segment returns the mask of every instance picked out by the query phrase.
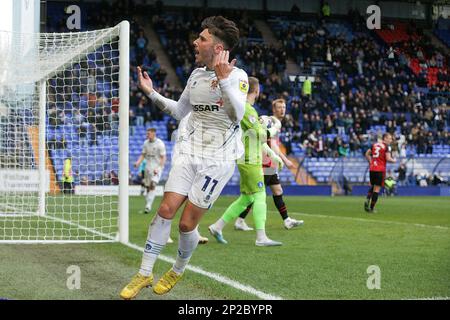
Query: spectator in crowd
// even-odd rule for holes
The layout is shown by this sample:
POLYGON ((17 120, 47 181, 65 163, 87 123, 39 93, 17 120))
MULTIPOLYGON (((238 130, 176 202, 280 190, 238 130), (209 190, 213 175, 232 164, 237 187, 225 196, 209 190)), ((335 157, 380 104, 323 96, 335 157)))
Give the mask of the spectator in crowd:
POLYGON ((406 164, 403 160, 395 171, 398 175, 397 180, 398 180, 398 184, 401 186, 405 184, 406 176, 407 171, 406 164))
POLYGON ((440 170, 439 172, 434 174, 433 177, 432 181, 432 185, 436 186, 441 185, 448 184, 446 179, 442 176, 442 172, 440 170))

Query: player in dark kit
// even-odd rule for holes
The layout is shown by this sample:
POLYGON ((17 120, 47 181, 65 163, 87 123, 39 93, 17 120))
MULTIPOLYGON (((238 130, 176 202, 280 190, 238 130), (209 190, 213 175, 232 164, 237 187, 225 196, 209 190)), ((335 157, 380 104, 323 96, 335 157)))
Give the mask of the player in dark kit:
POLYGON ((384 179, 386 171, 386 163, 389 162, 394 163, 397 161, 391 157, 391 149, 390 145, 393 139, 391 134, 385 133, 382 137, 382 142, 378 142, 373 144, 371 148, 365 154, 366 158, 370 164, 370 183, 371 187, 368 192, 367 199, 364 204, 364 208, 366 212, 375 212, 374 209, 376 203, 378 199, 378 195, 381 187, 384 187, 384 179))

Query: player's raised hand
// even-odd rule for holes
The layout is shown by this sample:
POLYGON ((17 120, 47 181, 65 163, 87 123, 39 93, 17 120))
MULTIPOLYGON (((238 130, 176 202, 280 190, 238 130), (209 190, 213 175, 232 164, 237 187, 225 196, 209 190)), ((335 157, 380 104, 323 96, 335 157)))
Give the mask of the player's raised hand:
POLYGON ((137 69, 138 75, 138 87, 147 95, 153 92, 154 89, 153 88, 152 80, 151 79, 146 71, 142 72, 142 70, 138 65, 137 69))
POLYGON ((216 75, 219 80, 226 79, 230 74, 234 67, 236 63, 236 59, 233 59, 230 64, 229 59, 229 52, 228 50, 224 50, 219 53, 219 54, 215 56, 213 62, 214 68, 216 75))

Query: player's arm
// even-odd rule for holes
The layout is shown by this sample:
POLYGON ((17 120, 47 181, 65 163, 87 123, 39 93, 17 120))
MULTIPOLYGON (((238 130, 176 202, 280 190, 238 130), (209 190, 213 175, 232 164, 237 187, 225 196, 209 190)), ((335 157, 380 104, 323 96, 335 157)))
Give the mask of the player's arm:
POLYGON ((264 153, 273 161, 277 163, 279 171, 280 170, 281 170, 283 166, 283 160, 270 148, 266 142, 262 145, 262 146, 264 153))
POLYGON ((144 155, 142 153, 136 162, 135 161, 134 167, 137 168, 139 167, 141 163, 144 159, 144 155))
POLYGON ((236 60, 235 58, 231 63, 228 62, 229 56, 229 51, 225 50, 220 52, 217 56, 214 57, 214 69, 219 82, 220 89, 222 93, 223 107, 231 121, 236 122, 240 122, 244 116, 246 99, 248 90, 248 76, 244 71, 239 70, 232 73, 236 60))
POLYGON ((286 166, 287 167, 290 169, 291 169, 295 168, 294 164, 283 154, 276 143, 273 143, 271 146, 271 147, 273 150, 281 159, 286 166))
POLYGON ((141 68, 137 66, 138 76, 138 86, 155 105, 164 112, 179 120, 192 110, 192 105, 190 104, 189 93, 189 87, 190 82, 189 80, 179 100, 175 101, 167 98, 163 96, 154 90, 152 81, 147 72, 142 72, 141 68))
POLYGON ((392 163, 396 163, 396 159, 393 158, 391 154, 391 152, 386 152, 386 161, 392 163))
POLYGON ((164 167, 167 157, 166 156, 166 149, 164 143, 161 142, 159 152, 159 166, 163 171, 164 167))
POLYGON ((166 155, 167 154, 164 154, 160 156, 160 163, 159 163, 161 168, 164 168, 165 163, 167 158, 166 155))
POLYGON ((258 140, 257 141, 261 144, 265 143, 267 139, 268 134, 270 135, 267 129, 259 122, 258 117, 255 118, 254 112, 253 115, 250 108, 250 110, 246 108, 245 111, 244 115, 241 121, 241 126, 253 131, 258 140))
POLYGON ((368 149, 365 154, 365 157, 369 163, 370 163, 372 159, 371 154, 371 152, 372 154, 371 149, 368 149))

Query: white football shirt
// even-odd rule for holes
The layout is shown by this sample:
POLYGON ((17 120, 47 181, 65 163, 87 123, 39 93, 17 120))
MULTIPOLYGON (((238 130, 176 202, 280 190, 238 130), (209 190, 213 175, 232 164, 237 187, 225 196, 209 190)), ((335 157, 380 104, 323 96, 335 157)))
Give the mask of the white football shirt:
POLYGON ((148 97, 162 110, 179 120, 191 113, 188 117, 185 130, 179 130, 178 139, 180 153, 189 154, 201 158, 207 158, 217 160, 237 160, 244 152, 241 136, 240 122, 243 116, 248 89, 248 77, 244 70, 234 67, 229 76, 225 79, 218 81, 215 72, 204 67, 193 71, 179 100, 175 101, 165 98, 154 90, 148 97))
POLYGON ((143 155, 147 162, 146 164, 146 168, 147 170, 151 170, 160 168, 160 157, 166 155, 166 149, 164 144, 163 141, 158 138, 157 138, 152 142, 151 142, 147 139, 144 143, 142 151, 142 155, 143 155))
MULTIPOLYGON (((224 108, 224 104, 232 103, 223 99, 219 82, 214 71, 210 71, 203 67, 194 70, 189 79, 185 90, 189 90, 189 101, 192 108, 192 112, 188 117, 185 124, 178 133, 179 152, 217 160, 234 160, 239 158, 243 152, 240 123, 231 121, 224 108)), ((235 67, 230 74, 228 79, 232 89, 233 99, 241 100, 244 106, 248 89, 248 78, 246 72, 235 67)))

